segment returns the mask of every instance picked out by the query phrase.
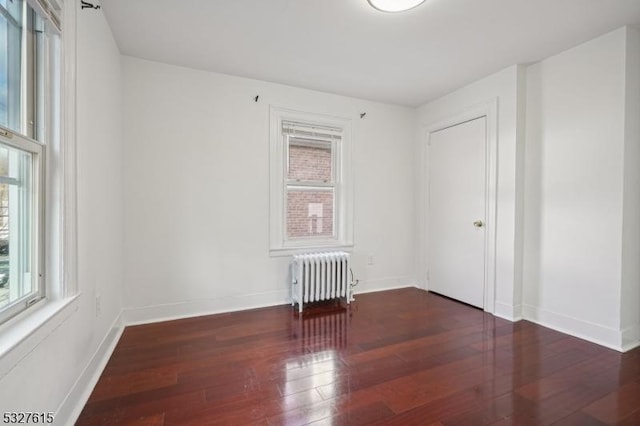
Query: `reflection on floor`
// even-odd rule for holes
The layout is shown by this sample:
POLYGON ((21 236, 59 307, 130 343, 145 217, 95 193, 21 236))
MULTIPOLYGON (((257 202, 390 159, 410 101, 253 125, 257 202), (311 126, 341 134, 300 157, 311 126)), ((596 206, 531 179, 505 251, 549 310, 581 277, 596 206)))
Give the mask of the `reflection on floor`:
POLYGON ((640 349, 623 354, 523 321, 514 324, 465 305, 416 289, 405 289, 357 296, 349 307, 331 306, 309 307, 300 316, 290 305, 180 320, 127 328, 81 415, 77 425, 270 424, 341 424, 454 425, 499 424, 535 425, 640 424, 640 349))

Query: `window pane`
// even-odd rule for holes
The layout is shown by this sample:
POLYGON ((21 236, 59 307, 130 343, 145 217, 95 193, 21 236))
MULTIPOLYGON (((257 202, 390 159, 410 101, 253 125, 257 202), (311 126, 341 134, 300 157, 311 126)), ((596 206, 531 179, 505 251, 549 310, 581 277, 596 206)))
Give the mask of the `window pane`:
POLYGON ((288 179, 291 180, 311 182, 332 182, 332 142, 289 137, 288 179))
POLYGON ((0 2, 0 6, 3 10, 3 14, 4 14, 18 22, 21 22, 21 18, 23 10, 23 6, 24 2, 23 0, 12 0, 8 1, 4 0, 0 2))
POLYGON ((15 302, 36 291, 31 274, 32 268, 32 251, 31 236, 33 231, 31 154, 4 146, 0 146, 0 309, 15 302))
POLYGON ((8 128, 7 103, 8 90, 7 71, 7 47, 8 43, 7 38, 7 21, 3 14, 0 14, 0 125, 8 128))
POLYGON ((331 188, 287 188, 287 234, 288 238, 302 238, 333 237, 334 228, 334 190, 331 188))
POLYGON ((21 102, 22 60, 22 42, 23 4, 21 0, 15 0, 0 6, 0 125, 19 132, 21 131, 21 102))

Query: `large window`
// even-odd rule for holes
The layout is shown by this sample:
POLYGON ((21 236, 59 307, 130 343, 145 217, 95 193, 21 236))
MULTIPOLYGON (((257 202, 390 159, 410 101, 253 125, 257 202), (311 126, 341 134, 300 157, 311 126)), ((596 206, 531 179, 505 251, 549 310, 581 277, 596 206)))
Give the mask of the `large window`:
POLYGON ((58 75, 55 42, 59 25, 55 19, 56 3, 41 2, 29 2, 22 0, 0 0, 0 324, 45 297, 44 274, 44 256, 43 225, 44 221, 45 155, 52 132, 52 122, 59 109, 53 103, 53 93, 57 83, 51 75, 58 75))
POLYGON ((271 247, 272 253, 319 248, 342 247, 351 245, 351 189, 349 173, 350 141, 350 121, 344 119, 272 108, 271 165, 271 247))

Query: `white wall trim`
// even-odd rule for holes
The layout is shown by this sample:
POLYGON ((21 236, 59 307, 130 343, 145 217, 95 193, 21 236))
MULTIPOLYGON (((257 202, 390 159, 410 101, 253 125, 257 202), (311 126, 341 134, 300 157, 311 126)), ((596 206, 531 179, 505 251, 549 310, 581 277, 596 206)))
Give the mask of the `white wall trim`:
MULTIPOLYGON (((496 259, 497 191, 498 151, 498 105, 499 99, 496 97, 485 102, 466 108, 460 112, 452 115, 445 119, 423 126, 425 131, 422 156, 423 170, 422 182, 429 183, 429 152, 430 138, 432 133, 478 118, 486 117, 487 133, 485 162, 487 174, 486 193, 486 209, 485 272, 484 311, 491 313, 495 313, 496 277, 496 259)), ((429 226, 429 210, 428 195, 422 199, 423 223, 423 228, 428 234, 429 226)), ((428 252, 428 238, 421 233, 420 237, 422 247, 428 252)))
POLYGON ((70 425, 75 423, 98 381, 120 338, 124 330, 121 311, 115 319, 106 335, 90 360, 56 411, 55 422, 56 425, 70 425))
POLYGON ((622 342, 622 332, 614 328, 607 327, 591 322, 525 304, 523 306, 523 313, 524 319, 554 330, 576 337, 619 351, 623 351, 622 342))
POLYGON ((41 344, 52 332, 63 324, 78 311, 80 294, 76 296, 60 300, 48 301, 44 300, 38 303, 38 307, 34 306, 33 310, 18 316, 0 326, 0 336, 2 340, 0 347, 0 379, 7 375, 10 371, 41 344))
POLYGON ((287 304, 291 303, 290 289, 287 288, 279 291, 268 292, 208 299, 201 299, 181 302, 124 309, 124 325, 134 325, 152 323, 186 318, 247 310, 287 304))
POLYGON ((640 324, 637 324, 626 328, 621 331, 622 351, 625 352, 633 349, 640 346, 640 324))
POLYGON ((358 285, 354 289, 354 295, 370 293, 405 288, 417 288, 422 289, 416 281, 414 277, 406 276, 405 277, 385 278, 370 280, 360 281, 358 285))
POLYGON ((302 248, 294 248, 272 249, 270 251, 270 257, 285 257, 312 252, 321 252, 340 251, 344 251, 349 253, 353 253, 354 245, 331 245, 329 246, 324 246, 320 247, 318 246, 302 248))
MULTIPOLYGON (((145 324, 202 316, 241 311, 283 305, 291 305, 290 289, 284 289, 279 291, 224 297, 214 299, 196 300, 167 304, 155 305, 133 308, 124 308, 123 313, 123 322, 126 326, 145 324)), ((366 281, 360 281, 359 285, 354 288, 354 295, 410 287, 418 287, 412 276, 379 279, 366 281)))
POLYGON ((523 319, 522 312, 522 305, 516 305, 514 306, 503 302, 495 301, 495 309, 493 313, 495 316, 514 322, 519 321, 523 319))
POLYGON ((354 188, 352 164, 352 122, 350 118, 306 112, 270 105, 269 160, 269 195, 270 255, 277 256, 283 251, 292 250, 299 250, 308 251, 322 249, 326 249, 337 246, 353 247, 354 223, 353 209, 354 199, 354 188), (334 237, 327 239, 306 239, 299 242, 286 238, 286 213, 284 184, 285 180, 285 145, 282 132, 282 124, 284 120, 335 127, 342 129, 341 141, 337 147, 338 154, 335 174, 336 184, 334 237))
POLYGON ((77 148, 77 30, 77 3, 64 3, 63 17, 64 25, 64 31, 62 35, 63 62, 62 79, 62 101, 63 105, 62 118, 62 147, 61 172, 63 177, 62 206, 62 243, 60 248, 62 252, 62 264, 63 282, 62 295, 69 296, 78 292, 78 267, 77 263, 78 253, 77 218, 77 171, 78 167, 77 148))

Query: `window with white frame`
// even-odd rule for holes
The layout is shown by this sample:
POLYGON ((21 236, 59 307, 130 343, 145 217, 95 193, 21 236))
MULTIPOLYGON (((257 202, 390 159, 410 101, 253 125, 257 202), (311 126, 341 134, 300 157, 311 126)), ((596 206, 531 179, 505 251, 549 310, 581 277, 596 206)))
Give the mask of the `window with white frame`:
POLYGON ((302 250, 352 246, 352 184, 350 176, 350 120, 277 108, 271 108, 271 249, 272 253, 302 250))
POLYGON ((59 54, 58 38, 60 29, 59 4, 54 0, 0 0, 0 323, 27 309, 45 296, 44 276, 44 216, 45 158, 56 120, 60 109, 57 105, 59 54))

